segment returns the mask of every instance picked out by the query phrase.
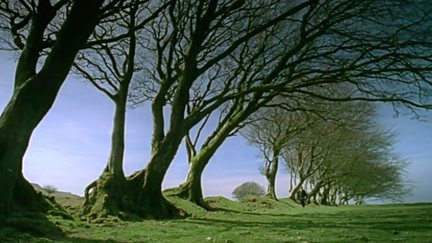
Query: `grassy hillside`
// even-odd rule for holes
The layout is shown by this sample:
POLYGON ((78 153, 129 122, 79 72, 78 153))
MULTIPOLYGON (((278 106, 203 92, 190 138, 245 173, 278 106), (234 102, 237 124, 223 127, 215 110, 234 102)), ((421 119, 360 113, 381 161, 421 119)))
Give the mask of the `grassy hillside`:
POLYGON ((432 242, 432 204, 398 204, 394 205, 329 207, 313 206, 302 208, 287 199, 277 202, 266 199, 250 200, 242 203, 233 201, 220 197, 214 197, 206 199, 216 211, 207 212, 183 200, 173 198, 169 199, 192 216, 185 219, 160 221, 150 220, 131 222, 123 222, 115 218, 111 218, 94 222, 88 222, 84 219, 66 220, 58 216, 39 217, 24 215, 14 217, 10 222, 9 226, 0 228, 0 242, 152 242, 219 242, 223 243, 236 242, 381 242, 432 242))
POLYGON ((83 204, 83 198, 77 195, 70 193, 71 192, 56 191, 51 194, 50 194, 41 186, 35 183, 32 183, 32 186, 36 189, 34 190, 39 191, 46 195, 54 197, 56 201, 63 205, 64 207, 69 208, 73 208, 75 209, 79 207, 83 204))

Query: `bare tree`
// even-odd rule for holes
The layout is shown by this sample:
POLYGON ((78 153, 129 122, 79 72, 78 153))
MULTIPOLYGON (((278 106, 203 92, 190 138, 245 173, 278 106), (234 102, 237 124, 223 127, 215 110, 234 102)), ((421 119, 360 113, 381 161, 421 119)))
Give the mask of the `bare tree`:
MULTIPOLYGON (((12 97, 0 117, 0 189, 2 193, 0 200, 0 220, 4 219, 12 209, 12 205, 19 205, 23 202, 33 202, 26 205, 43 205, 43 202, 22 175, 22 159, 33 131, 49 110, 53 103, 60 87, 63 83, 78 51, 83 47, 104 12, 104 1, 99 0, 91 1, 76 0, 72 4, 68 1, 57 1, 53 4, 46 0, 36 1, 1 1, 0 6, 0 19, 2 33, 7 29, 12 36, 13 43, 21 50, 18 59, 16 70, 14 91, 12 97), (57 21, 61 23, 54 32, 48 31, 52 29, 51 23, 57 21), (63 14, 67 16, 65 21, 59 21, 58 16, 63 14), (42 54, 49 49, 46 58, 42 59, 42 54)), ((35 207, 42 208, 47 206, 35 207)))
MULTIPOLYGON (((253 116, 253 121, 248 124, 241 134, 246 138, 251 145, 257 147, 262 153, 264 160, 264 165, 261 171, 267 180, 267 196, 273 199, 277 200, 275 188, 276 188, 276 177, 279 166, 279 161, 282 155, 283 150, 287 147, 289 142, 302 130, 307 129, 308 123, 307 119, 301 119, 306 118, 306 114, 302 114, 292 110, 288 110, 277 106, 275 107, 270 107, 262 110, 253 116)), ((306 111, 306 107, 302 108, 306 111)))
MULTIPOLYGON (((219 146, 248 116, 267 104, 276 96, 300 97, 309 96, 332 101, 360 100, 393 102, 411 107, 429 107, 431 57, 429 36, 423 34, 430 30, 428 5, 421 2, 406 5, 405 1, 308 0, 289 2, 279 0, 235 1, 201 0, 195 2, 167 0, 151 2, 157 7, 167 5, 150 23, 144 23, 145 31, 139 40, 148 46, 144 66, 153 83, 152 115, 153 119, 152 154, 146 168, 134 174, 129 180, 131 197, 125 204, 135 205, 131 210, 142 216, 161 218, 177 216, 180 212, 162 196, 161 189, 162 182, 184 136, 211 114, 228 105, 238 103, 231 116, 222 116, 230 121, 228 129, 216 128, 218 135, 206 145, 212 145, 199 165, 203 168, 219 146), (353 86, 350 92, 334 94, 333 90, 345 86, 353 86)), ((79 49, 98 44, 98 40, 85 42, 97 23, 104 18, 109 22, 116 23, 120 17, 115 13, 130 1, 91 1, 91 7, 78 0, 74 4, 83 8, 79 17, 71 17, 75 11, 71 11, 69 15, 56 15, 55 21, 61 22, 63 16, 68 16, 63 27, 70 26, 66 39, 61 38, 62 29, 49 25, 50 30, 60 30, 45 61, 46 66, 36 76, 36 64, 44 47, 52 40, 52 32, 46 31, 49 20, 37 28, 29 28, 19 32, 17 40, 24 36, 27 42, 41 45, 26 45, 18 65, 16 87, 41 86, 37 88, 29 88, 27 95, 20 96, 22 89, 16 88, 16 94, 0 118, 0 174, 12 170, 13 177, 1 176, 7 196, 1 198, 1 210, 6 212, 6 206, 10 204, 16 179, 21 169, 20 164, 31 132, 49 109, 79 49), (39 77, 43 74, 49 76, 42 78, 47 81, 58 80, 55 85, 46 85, 42 82, 27 82, 30 77, 39 77), (12 112, 15 117, 9 117, 16 104, 25 104, 22 112, 12 112), (22 114, 34 114, 34 121, 22 118, 22 114), (15 162, 13 167, 8 167, 10 155, 15 162), (41 94, 39 99, 29 98, 30 94, 41 94), (21 61, 30 58, 31 64, 21 61), (25 102, 33 99, 40 102, 25 102)), ((22 19, 18 27, 38 21, 24 21, 19 13, 9 14, 12 5, 2 2, 2 18, 22 19)), ((38 11, 27 16, 49 17, 51 12, 38 11)), ((41 9, 52 10, 49 1, 38 1, 41 9)), ((126 33, 103 41, 115 42, 130 35, 126 33)), ((104 28, 96 29, 96 34, 104 36, 104 28)), ((69 1, 60 1, 55 5, 68 6, 69 1)))
POLYGON ((166 5, 155 7, 147 1, 132 0, 128 8, 123 10, 116 21, 117 25, 112 27, 112 22, 101 23, 98 27, 102 33, 94 35, 93 45, 79 53, 73 67, 73 71, 83 78, 87 80, 108 97, 115 104, 115 110, 111 140, 111 147, 109 159, 106 167, 100 177, 85 188, 85 199, 83 212, 96 218, 102 214, 115 214, 128 209, 121 204, 128 198, 128 188, 123 169, 125 144, 126 111, 129 97, 131 96, 130 89, 133 80, 139 78, 135 74, 142 69, 137 56, 142 52, 140 47, 144 44, 137 42, 137 37, 141 35, 142 28, 160 12, 166 5), (103 41, 108 38, 115 39, 120 33, 124 36, 113 42, 103 41))
MULTIPOLYGON (((137 204, 144 205, 146 214, 157 214, 151 216, 159 218, 172 216, 176 211, 161 194, 161 185, 165 174, 183 138, 194 126, 228 102, 238 103, 238 108, 245 114, 236 116, 246 116, 258 108, 257 103, 267 102, 276 94, 266 95, 258 87, 259 73, 249 73, 255 65, 265 65, 265 57, 254 65, 244 66, 246 59, 273 51, 265 45, 265 40, 275 33, 275 27, 286 17, 294 14, 307 7, 309 2, 293 6, 287 6, 274 17, 268 14, 283 3, 269 2, 263 5, 255 2, 246 4, 242 1, 229 2, 201 1, 195 5, 188 2, 174 3, 149 30, 153 38, 155 62, 147 64, 153 71, 157 86, 156 93, 152 103, 153 119, 152 156, 146 168, 132 177, 133 182, 140 185, 141 189, 137 195, 137 204), (170 109, 168 116, 163 111, 168 104, 170 109), (246 99, 251 99, 248 104, 241 102, 246 99), (186 107, 192 107, 188 113, 186 107)), ((220 144, 230 133, 231 128, 224 130, 225 135, 218 137, 218 142, 212 144, 220 144)), ((219 146, 208 150, 203 158, 210 158, 219 146)), ((270 84, 272 79, 268 76, 261 84, 270 84)), ((282 71, 277 69, 272 76, 282 71)), ((233 128, 237 127, 235 123, 230 125, 233 128)))
POLYGON ((152 142, 152 157, 148 165, 132 179, 142 186, 137 201, 142 205, 151 205, 147 212, 161 212, 157 217, 163 217, 174 212, 160 193, 162 180, 182 140, 191 129, 221 108, 227 112, 222 114, 221 122, 217 124, 210 135, 201 143, 201 148, 190 162, 189 178, 181 187, 190 191, 182 193, 197 202, 200 194, 200 176, 211 157, 223 141, 235 131, 248 116, 267 104, 278 95, 296 98, 313 97, 330 101, 360 100, 393 102, 397 104, 405 104, 413 108, 430 107, 427 97, 430 90, 429 76, 430 72, 428 47, 430 40, 419 32, 408 29, 413 24, 419 24, 424 30, 431 27, 423 21, 428 18, 423 9, 413 5, 405 12, 400 12, 398 7, 403 7, 403 3, 391 3, 380 1, 360 1, 305 1, 290 3, 280 1, 236 2, 203 1, 193 4, 187 2, 175 3, 148 29, 153 38, 149 41, 154 59, 147 66, 155 81, 155 97, 152 104, 154 126, 152 142), (349 87, 345 93, 341 87, 349 87), (394 20, 397 12, 398 22, 394 20), (407 76, 411 77, 407 83, 407 76))
POLYGON ((105 1, 100 0, 88 2, 78 0, 70 1, 66 0, 52 1, 44 0, 36 1, 25 0, 21 1, 0 1, 0 31, 2 32, 0 46, 3 49, 15 51, 19 56, 16 69, 14 94, 0 117, 0 174, 2 178, 1 189, 5 192, 0 201, 0 214, 2 218, 9 212, 13 204, 18 205, 22 202, 33 202, 27 205, 33 208, 45 208, 43 207, 32 207, 31 204, 43 203, 22 175, 21 170, 22 157, 26 149, 32 132, 51 107, 59 90, 70 70, 79 51, 85 49, 119 41, 130 36, 130 32, 142 27, 146 22, 137 23, 135 29, 130 29, 125 33, 114 31, 119 21, 127 14, 126 10, 130 8, 132 2, 144 4, 149 0, 135 1, 109 0, 105 1))

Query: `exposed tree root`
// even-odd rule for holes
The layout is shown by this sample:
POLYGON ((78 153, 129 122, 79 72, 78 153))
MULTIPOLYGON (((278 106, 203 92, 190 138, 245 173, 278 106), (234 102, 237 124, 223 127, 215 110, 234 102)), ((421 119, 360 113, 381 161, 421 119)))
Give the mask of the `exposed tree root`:
POLYGON ((139 172, 127 179, 115 178, 109 173, 103 173, 99 179, 91 183, 85 190, 85 202, 83 206, 83 214, 87 216, 92 220, 99 218, 104 218, 110 216, 118 217, 123 220, 135 220, 139 218, 165 219, 172 218, 178 218, 185 215, 181 210, 177 208, 164 198, 161 193, 153 192, 155 193, 146 192, 142 187, 142 177, 139 172))
POLYGON ((127 199, 127 183, 125 179, 120 177, 116 178, 110 173, 104 172, 98 179, 87 186, 85 190, 85 201, 83 207, 83 214, 88 216, 92 219, 101 217, 105 217, 109 215, 123 217, 122 211, 125 211, 127 199))
POLYGON ((178 187, 165 190, 164 193, 170 196, 173 196, 181 198, 189 201, 208 211, 214 211, 214 208, 213 208, 205 201, 201 192, 201 188, 198 189, 194 191, 194 189, 192 188, 190 183, 184 183, 178 187))

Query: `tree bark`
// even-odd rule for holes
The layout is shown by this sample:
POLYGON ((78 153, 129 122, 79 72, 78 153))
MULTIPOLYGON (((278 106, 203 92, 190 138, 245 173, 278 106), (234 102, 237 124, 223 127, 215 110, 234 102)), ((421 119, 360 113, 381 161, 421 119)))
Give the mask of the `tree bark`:
MULTIPOLYGON (((98 20, 97 13, 103 2, 102 0, 93 1, 89 2, 84 0, 76 0, 68 17, 57 36, 57 40, 40 71, 36 74, 23 82, 20 79, 20 84, 15 86, 14 93, 11 99, 0 117, 0 191, 2 191, 2 197, 0 197, 0 219, 6 217, 11 208, 14 203, 14 192, 20 177, 22 163, 22 159, 26 150, 33 131, 49 110, 53 104, 58 92, 66 77, 70 69, 76 54, 86 41, 93 31, 98 20)), ((22 63, 17 68, 16 73, 21 72, 20 68, 26 65, 22 63)), ((33 188, 27 193, 34 193, 33 188)))
POLYGON ((136 191, 135 195, 131 197, 135 197, 134 202, 138 207, 134 209, 137 214, 142 217, 147 218, 162 219, 179 217, 181 212, 169 202, 165 198, 162 194, 162 183, 165 175, 177 151, 182 139, 182 133, 174 132, 176 133, 169 133, 159 145, 160 146, 153 147, 152 156, 146 168, 137 175, 132 178, 132 185, 138 186, 140 188, 132 188, 132 191, 136 191), (133 181, 138 181, 142 181, 142 183, 137 183, 133 181))
POLYGON ((111 147, 109 159, 102 175, 95 181, 90 184, 85 190, 85 201, 83 207, 83 214, 90 216, 92 218, 109 215, 120 215, 122 210, 127 210, 127 206, 123 205, 127 200, 128 194, 127 196, 128 187, 123 169, 124 161, 125 137, 126 106, 128 90, 128 83, 122 83, 118 93, 113 100, 115 104, 115 112, 113 122, 113 129, 111 139, 111 147))
POLYGON ((273 157, 271 161, 267 164, 266 173, 265 175, 268 183, 267 186, 267 191, 266 196, 275 200, 278 200, 276 194, 275 187, 277 171, 278 171, 279 157, 280 151, 276 149, 273 152, 273 157))
POLYGON ((327 185, 323 187, 322 198, 321 196, 320 204, 323 205, 329 205, 329 186, 327 185))
POLYGON ((204 200, 202 190, 201 178, 205 168, 217 150, 229 136, 229 135, 238 125, 242 121, 253 111, 252 106, 233 115, 233 119, 223 124, 220 124, 220 129, 216 129, 216 131, 213 135, 209 137, 200 150, 189 161, 190 166, 187 178, 185 182, 181 184, 178 188, 174 188, 169 190, 172 194, 188 200, 207 210, 211 210, 211 209, 204 200))
POLYGON ((322 181, 318 181, 313 187, 310 193, 309 192, 309 196, 311 200, 312 201, 317 204, 319 204, 319 202, 317 196, 322 187, 323 182, 322 181))
POLYGON ((299 183, 295 186, 294 187, 291 192, 290 192, 288 197, 291 199, 298 201, 299 197, 298 199, 298 193, 301 187, 302 187, 305 180, 305 179, 300 177, 299 179, 299 183))
POLYGON ((117 99, 113 102, 115 102, 115 111, 113 124, 113 128, 111 140, 111 150, 109 160, 107 166, 107 171, 111 174, 116 178, 118 177, 124 180, 124 173, 123 168, 124 160, 125 138, 125 130, 126 110, 126 106, 128 90, 128 87, 121 87, 118 94, 117 99))
POLYGON ((178 188, 168 190, 174 195, 190 201, 208 210, 212 209, 208 205, 204 200, 202 190, 202 186, 201 181, 204 170, 211 158, 223 142, 228 137, 220 135, 216 137, 214 141, 204 148, 201 149, 191 160, 187 178, 185 182, 181 184, 178 188))

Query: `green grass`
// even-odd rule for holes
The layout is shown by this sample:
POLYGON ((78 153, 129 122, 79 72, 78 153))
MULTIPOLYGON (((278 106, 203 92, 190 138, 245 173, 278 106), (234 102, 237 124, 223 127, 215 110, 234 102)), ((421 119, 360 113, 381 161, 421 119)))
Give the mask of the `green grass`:
POLYGON ((208 212, 180 199, 170 199, 193 216, 186 219, 157 221, 153 220, 146 220, 134 222, 124 222, 115 218, 111 218, 99 223, 91 223, 79 220, 66 220, 58 216, 40 216, 36 219, 30 219, 25 216, 14 218, 12 226, 0 228, 0 242, 152 242, 219 242, 223 243, 234 242, 262 242, 266 243, 277 242, 432 242, 432 204, 409 204, 375 205, 334 207, 312 206, 302 208, 287 199, 277 202, 266 199, 249 200, 241 203, 231 201, 221 197, 207 198, 211 205, 220 210, 208 212))

